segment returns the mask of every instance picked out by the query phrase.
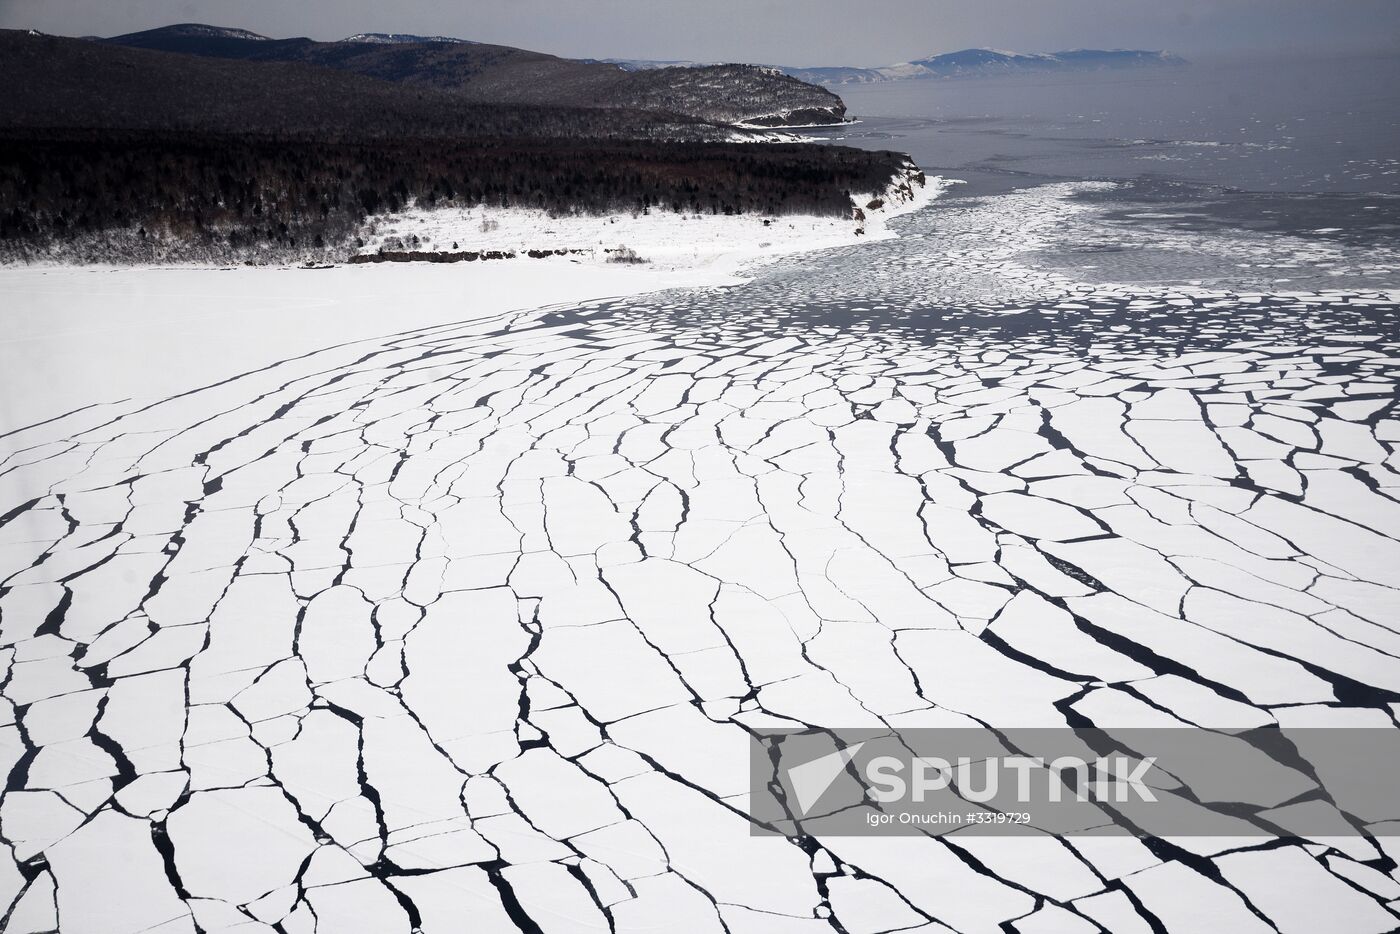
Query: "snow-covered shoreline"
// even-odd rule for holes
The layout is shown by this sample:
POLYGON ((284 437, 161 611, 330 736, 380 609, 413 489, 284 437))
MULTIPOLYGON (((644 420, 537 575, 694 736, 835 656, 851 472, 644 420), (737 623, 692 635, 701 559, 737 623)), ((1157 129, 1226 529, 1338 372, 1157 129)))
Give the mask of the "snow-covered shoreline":
MULTIPOLYGON (((595 254, 445 264, 416 262, 305 268, 293 266, 79 266, 55 264, 0 266, 0 297, 7 336, 0 340, 0 371, 9 387, 46 385, 46 392, 6 392, 0 408, 0 434, 86 406, 164 397, 320 349, 452 322, 487 319, 511 312, 682 288, 723 286, 740 282, 747 267, 785 255, 895 237, 887 221, 926 205, 952 183, 931 178, 912 198, 868 214, 863 236, 852 220, 781 218, 767 228, 755 217, 711 217, 683 220, 674 215, 571 218, 557 226, 556 239, 585 233, 599 242, 595 254), (606 249, 624 243, 649 261, 641 264, 609 263, 606 249)), ((502 248, 508 236, 540 233, 538 212, 496 211, 497 229, 482 232, 479 212, 456 212, 458 222, 478 237, 470 248, 502 248)), ((424 221, 446 223, 450 218, 422 213, 424 221)))
POLYGON ((922 208, 958 182, 933 176, 922 185, 905 180, 883 192, 851 195, 861 219, 805 215, 765 216, 754 214, 724 216, 661 211, 604 215, 551 216, 543 210, 486 207, 422 209, 413 207, 399 213, 377 216, 367 229, 360 255, 388 252, 460 253, 509 252, 519 261, 532 262, 527 251, 571 251, 570 258, 590 263, 615 263, 622 247, 655 268, 669 270, 715 269, 725 279, 743 265, 768 258, 895 237, 889 220, 922 208))

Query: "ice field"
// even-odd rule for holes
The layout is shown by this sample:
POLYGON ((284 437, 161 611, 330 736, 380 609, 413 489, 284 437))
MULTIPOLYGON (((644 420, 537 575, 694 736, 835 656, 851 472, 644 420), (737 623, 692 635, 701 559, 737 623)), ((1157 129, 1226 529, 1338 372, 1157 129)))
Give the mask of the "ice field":
MULTIPOLYGON (((892 223, 900 237, 788 257, 753 270, 750 281, 484 315, 466 311, 383 338, 349 333, 209 385, 97 403, 0 439, 0 753, 10 780, 0 805, 0 894, 8 932, 594 931, 779 932, 1383 932, 1400 925, 1400 844, 1387 824, 1329 840, 872 838, 786 839, 749 834, 747 732, 765 726, 1317 725, 1395 728, 1400 694, 1400 434, 1395 256, 1298 237, 1167 232, 1095 224, 1095 208, 1063 184, 941 203, 892 223)), ((266 276, 404 275, 375 269, 237 273, 266 276)))

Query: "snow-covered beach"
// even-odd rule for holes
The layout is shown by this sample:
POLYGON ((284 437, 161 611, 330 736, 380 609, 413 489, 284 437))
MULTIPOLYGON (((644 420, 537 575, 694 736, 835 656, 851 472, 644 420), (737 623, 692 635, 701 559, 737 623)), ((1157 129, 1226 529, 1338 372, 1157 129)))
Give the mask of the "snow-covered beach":
POLYGON ((946 193, 957 181, 936 176, 905 191, 851 194, 852 209, 860 211, 859 218, 841 217, 692 214, 660 210, 599 215, 582 214, 555 216, 541 210, 486 208, 411 209, 374 218, 365 231, 358 255, 371 256, 378 250, 439 252, 506 251, 524 255, 529 251, 565 251, 594 262, 607 262, 622 247, 639 260, 665 270, 691 271, 717 267, 721 274, 763 259, 894 237, 889 221, 919 209, 946 193))

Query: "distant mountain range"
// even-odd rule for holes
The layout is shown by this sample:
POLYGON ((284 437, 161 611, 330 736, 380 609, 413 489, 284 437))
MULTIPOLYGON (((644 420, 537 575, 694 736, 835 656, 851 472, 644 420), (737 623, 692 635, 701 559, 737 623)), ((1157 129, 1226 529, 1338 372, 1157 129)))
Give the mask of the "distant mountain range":
MULTIPOLYGON (((736 131, 690 117, 637 109, 482 102, 433 86, 412 85, 299 61, 236 59, 167 52, 94 41, 0 29, 0 138, 9 130, 179 131, 196 133, 265 134, 322 140, 432 138, 597 138, 725 140, 736 131)), ((212 41, 267 45, 275 40, 233 40, 221 35, 212 41)))
POLYGON ((197 24, 179 24, 95 41, 105 45, 259 63, 295 63, 346 72, 419 89, 445 92, 470 103, 626 110, 672 115, 713 124, 767 126, 832 123, 843 119, 846 107, 836 94, 769 68, 736 64, 630 71, 615 64, 567 59, 528 50, 445 37, 371 32, 328 43, 305 38, 273 39, 244 30, 197 24))
POLYGON ((913 61, 875 68, 841 67, 781 68, 783 73, 807 82, 826 86, 917 79, 970 78, 1053 72, 1101 71, 1185 65, 1187 60, 1168 52, 1149 50, 1110 50, 1080 49, 1049 53, 1027 53, 979 48, 934 55, 913 61))
MULTIPOLYGON (((872 83, 925 78, 967 78, 1051 72, 1095 71, 1185 65, 1187 60, 1168 52, 1151 50, 1106 50, 1080 49, 1049 53, 1027 53, 979 48, 939 54, 909 62, 870 68, 848 66, 808 67, 777 66, 776 70, 806 82, 823 86, 872 83)), ((611 59, 588 60, 612 64, 629 71, 707 67, 709 63, 677 60, 611 59)))

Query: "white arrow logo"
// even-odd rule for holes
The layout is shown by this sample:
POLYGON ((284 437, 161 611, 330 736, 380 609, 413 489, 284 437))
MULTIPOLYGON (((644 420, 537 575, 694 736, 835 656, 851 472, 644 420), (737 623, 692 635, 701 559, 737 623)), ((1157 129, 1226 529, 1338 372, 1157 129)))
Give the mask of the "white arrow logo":
POLYGON ((844 771, 855 755, 865 743, 862 742, 808 761, 787 770, 789 782, 803 815, 807 814, 844 771))

